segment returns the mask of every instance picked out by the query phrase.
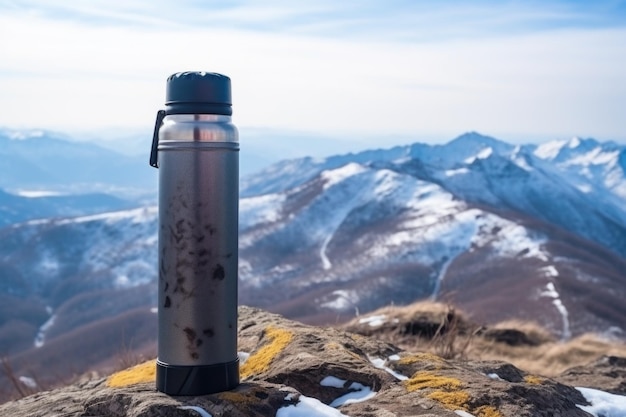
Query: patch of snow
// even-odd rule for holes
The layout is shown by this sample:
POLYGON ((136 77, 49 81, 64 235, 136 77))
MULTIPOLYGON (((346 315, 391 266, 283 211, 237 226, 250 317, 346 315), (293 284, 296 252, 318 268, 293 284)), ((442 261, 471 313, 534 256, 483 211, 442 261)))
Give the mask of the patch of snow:
POLYGON ((503 226, 500 235, 502 238, 495 242, 494 247, 501 255, 510 256, 525 251, 524 258, 536 258, 547 262, 549 260, 546 253, 543 251, 542 246, 547 240, 542 237, 536 237, 529 235, 528 230, 524 227, 508 221, 500 222, 503 226))
POLYGON ((539 269, 539 271, 544 273, 545 276, 550 277, 556 277, 560 274, 558 274, 558 270, 552 265, 548 265, 550 266, 543 267, 539 269))
POLYGON ((320 175, 325 182, 323 188, 325 190, 345 180, 345 179, 363 172, 367 169, 361 165, 357 163, 349 163, 341 167, 336 169, 323 171, 320 175))
POLYGON ((127 276, 125 275, 120 275, 115 278, 114 284, 116 288, 126 288, 130 286, 131 282, 127 276))
POLYGON ((292 401, 294 396, 296 395, 293 393, 289 393, 284 397, 284 401, 292 401))
POLYGON ((443 172, 446 177, 451 177, 453 176, 466 174, 470 172, 469 169, 465 168, 460 168, 458 169, 447 170, 443 172))
MULTIPOLYGON (((393 376, 398 380, 402 381, 410 379, 406 376, 396 372, 392 369, 386 366, 386 361, 381 358, 371 357, 367 356, 370 361, 376 368, 384 370, 393 376)), ((392 355, 387 359, 394 361, 401 359, 398 355, 392 355)))
POLYGON ((359 324, 364 324, 366 323, 370 325, 368 326, 374 327, 378 327, 386 323, 386 315, 372 315, 374 316, 370 316, 359 319, 359 324))
POLYGON ((563 147, 563 146, 567 144, 567 140, 555 140, 557 141, 552 141, 541 144, 534 150, 534 155, 542 159, 552 159, 556 157, 559 153, 563 147))
POLYGON ((255 225, 274 222, 280 219, 281 210, 286 198, 286 194, 277 193, 239 199, 239 224, 242 229, 255 225))
POLYGON ((360 300, 356 291, 342 290, 335 290, 330 294, 336 298, 334 300, 325 302, 319 305, 322 307, 328 308, 336 310, 344 310, 356 304, 360 300))
POLYGON ((572 137, 567 144, 567 146, 571 149, 573 149, 579 146, 580 144, 581 143, 579 138, 577 137, 572 137))
POLYGON ((116 274, 116 277, 114 281, 115 288, 120 289, 124 289, 134 287, 143 284, 151 282, 152 274, 154 270, 154 265, 147 262, 142 259, 135 259, 120 264, 111 269, 112 273, 116 274))
POLYGON ((589 413, 596 417, 626 417, 626 396, 612 394, 599 390, 581 387, 576 387, 590 404, 589 406, 583 405, 577 405, 577 407, 588 413, 589 413))
POLYGON ((341 388, 345 387, 344 386, 347 381, 336 377, 334 376, 326 376, 320 383, 321 386, 330 387, 341 388))
POLYGON ((22 197, 31 198, 52 197, 65 195, 63 193, 55 191, 39 190, 18 190, 15 194, 22 197))
POLYGON ((619 151, 604 152, 601 147, 597 147, 589 152, 578 156, 567 161, 566 166, 577 165, 581 166, 598 165, 607 164, 611 163, 615 161, 619 158, 619 151))
POLYGON ((250 353, 246 352, 238 352, 238 356, 240 364, 241 365, 245 363, 248 359, 250 357, 250 353))
POLYGON ((468 412, 461 410, 455 410, 454 413, 462 417, 475 417, 474 415, 468 412))
POLYGON ((479 152, 476 157, 479 159, 483 159, 487 158, 493 154, 493 150, 491 147, 487 147, 479 152))
POLYGON ((323 267, 326 271, 327 270, 331 269, 332 265, 328 258, 326 254, 326 249, 334 234, 334 233, 328 236, 324 241, 320 249, 320 257, 322 261, 323 267))
POLYGON ((494 373, 490 373, 486 376, 493 380, 505 381, 498 375, 499 374, 494 373))
POLYGON ((472 164, 475 160, 480 159, 485 159, 492 155, 493 154, 493 150, 491 147, 489 147, 482 149, 479 153, 474 156, 468 158, 463 161, 468 164, 472 164))
POLYGON ((610 326, 603 334, 606 338, 611 339, 619 340, 623 338, 624 333, 623 329, 617 326, 610 326))
POLYGON ((553 300, 553 304, 557 309, 561 315, 563 323, 562 335, 562 339, 567 340, 571 338, 570 323, 569 325, 568 311, 560 299, 553 300))
POLYGON ((535 169, 533 167, 529 165, 527 161, 525 156, 523 154, 519 154, 519 147, 515 149, 515 154, 511 159, 515 164, 524 170, 528 172, 532 171, 535 169))
POLYGON ((152 307, 151 309, 150 307, 150 312, 154 314, 157 314, 158 312, 158 307, 152 307))
POLYGON ((33 378, 25 376, 21 376, 17 379, 19 379, 19 381, 27 387, 32 389, 36 389, 38 386, 36 382, 33 378))
POLYGON ((556 308, 560 314, 562 318, 562 339, 566 340, 571 338, 571 334, 568 311, 560 299, 560 295, 557 291, 555 286, 553 282, 549 282, 546 286, 546 290, 541 292, 540 296, 549 298, 553 298, 552 303, 556 308))
MULTIPOLYGON (((365 401, 375 396, 376 393, 369 387, 357 382, 353 382, 348 388, 352 391, 334 400, 330 405, 332 407, 338 407, 343 405, 365 401)), ((326 376, 320 383, 322 386, 338 388, 343 388, 348 381, 332 376, 326 376)))
POLYGON ((550 281, 546 286, 546 291, 541 292, 540 296, 552 298, 556 299, 559 298, 559 294, 556 290, 554 284, 550 281))
POLYGON ((34 341, 34 346, 37 348, 44 346, 45 340, 45 334, 50 328, 54 323, 56 319, 56 315, 52 315, 39 329, 34 341))
MULTIPOLYGON (((151 207, 144 207, 135 209, 104 213, 59 220, 54 222, 55 225, 62 225, 74 223, 83 223, 95 221, 103 221, 106 223, 110 224, 118 222, 122 220, 129 220, 133 223, 144 223, 148 221, 152 221, 158 214, 158 206, 153 206, 151 207)), ((27 224, 36 224, 37 220, 29 222, 27 224)))
POLYGON ((178 408, 182 410, 191 410, 196 412, 202 417, 212 417, 212 415, 204 409, 200 407, 196 406, 179 406, 178 408))
POLYGON ((49 253, 49 251, 44 251, 41 257, 38 268, 41 271, 45 274, 55 274, 59 271, 60 267, 58 260, 49 253))
POLYGON ((334 400, 330 405, 332 407, 338 407, 344 405, 355 403, 363 402, 373 398, 377 393, 371 389, 373 388, 364 385, 357 382, 353 382, 348 388, 355 391, 346 394, 334 400))
POLYGON ((439 272, 435 281, 435 286, 431 295, 431 300, 436 300, 440 290, 441 284, 446 274, 449 267, 456 257, 452 257, 445 262, 444 263, 439 271, 439 272))
POLYGON ((297 404, 281 408, 277 410, 276 417, 349 417, 338 410, 323 403, 317 399, 301 395, 297 404))
POLYGON ((43 137, 45 133, 43 130, 19 130, 5 129, 1 129, 0 132, 5 135, 11 140, 16 140, 16 141, 28 139, 32 138, 43 137))

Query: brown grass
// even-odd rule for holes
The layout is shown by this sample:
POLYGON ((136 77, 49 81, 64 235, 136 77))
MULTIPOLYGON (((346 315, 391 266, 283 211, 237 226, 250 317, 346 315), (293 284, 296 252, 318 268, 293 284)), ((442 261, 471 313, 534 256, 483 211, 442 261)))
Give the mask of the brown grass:
POLYGON ((384 307, 367 315, 386 315, 386 323, 382 326, 374 328, 358 323, 358 318, 344 326, 347 330, 379 338, 394 344, 406 350, 431 352, 447 359, 476 360, 499 360, 508 362, 527 372, 548 377, 554 377, 573 367, 585 365, 607 355, 626 357, 626 343, 622 341, 612 341, 593 334, 586 334, 565 342, 559 341, 544 328, 533 322, 517 320, 510 320, 485 328, 471 323, 463 312, 448 304, 425 301, 401 307, 384 307), (520 345, 513 345, 486 335, 508 331, 523 335, 520 345))
POLYGON ((585 365, 604 356, 612 355, 626 357, 626 346, 625 342, 610 341, 591 334, 586 334, 565 342, 552 341, 543 343, 537 346, 511 346, 494 343, 487 343, 483 340, 478 340, 471 348, 472 352, 470 356, 485 360, 501 360, 509 362, 519 368, 531 373, 551 377, 556 376, 573 367, 585 365))

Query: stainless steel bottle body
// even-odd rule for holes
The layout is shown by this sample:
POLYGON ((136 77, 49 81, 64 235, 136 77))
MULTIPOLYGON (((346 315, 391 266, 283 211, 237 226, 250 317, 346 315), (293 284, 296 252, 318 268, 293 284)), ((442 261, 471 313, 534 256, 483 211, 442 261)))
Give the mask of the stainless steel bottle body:
MULTIPOLYGON (((159 305, 158 366, 174 375, 174 369, 194 371, 196 367, 208 369, 208 374, 225 372, 238 373, 237 348, 238 221, 238 136, 236 128, 230 122, 230 116, 218 115, 185 115, 166 115, 158 133, 159 199, 159 305)), ((193 389, 183 389, 181 395, 210 392, 193 389)), ((234 376, 230 376, 231 381, 213 391, 232 388, 234 376)), ((179 390, 165 387, 162 391, 171 393, 179 390)))

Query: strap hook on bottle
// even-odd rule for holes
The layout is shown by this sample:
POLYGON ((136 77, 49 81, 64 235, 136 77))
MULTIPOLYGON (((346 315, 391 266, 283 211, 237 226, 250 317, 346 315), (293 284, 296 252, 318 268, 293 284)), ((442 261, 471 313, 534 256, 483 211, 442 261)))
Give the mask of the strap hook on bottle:
POLYGON ((161 126, 164 118, 166 114, 165 110, 158 110, 153 134, 151 150, 149 165, 155 168, 158 168, 158 133, 161 126))

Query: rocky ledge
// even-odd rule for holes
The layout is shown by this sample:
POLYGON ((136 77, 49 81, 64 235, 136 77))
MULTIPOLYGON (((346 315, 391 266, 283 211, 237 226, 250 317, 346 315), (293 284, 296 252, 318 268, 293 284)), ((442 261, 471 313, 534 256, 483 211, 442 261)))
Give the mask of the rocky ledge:
POLYGON ((607 357, 585 367, 576 368, 564 373, 560 381, 525 372, 508 363, 495 361, 448 360, 430 353, 403 350, 380 339, 334 329, 307 326, 264 311, 242 306, 239 312, 239 342, 242 384, 233 391, 197 397, 171 397, 155 391, 155 361, 147 362, 105 378, 86 381, 52 391, 42 392, 0 406, 0 415, 16 417, 68 417, 72 416, 111 417, 207 417, 230 416, 234 417, 267 416, 290 417, 346 416, 359 417, 429 416, 499 417, 620 415, 611 413, 592 403, 599 394, 621 403, 626 390, 625 358, 607 357), (581 385, 595 390, 575 388, 581 385))

